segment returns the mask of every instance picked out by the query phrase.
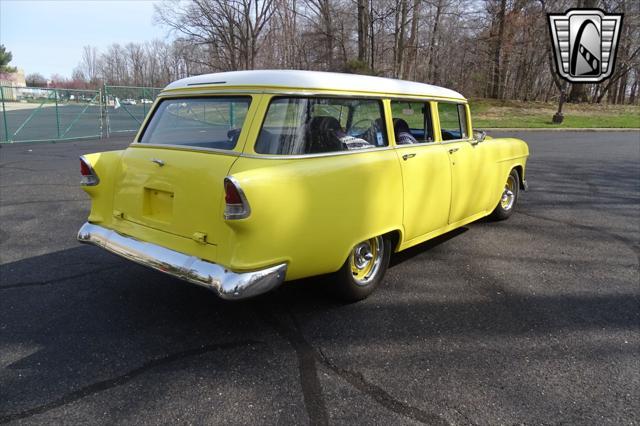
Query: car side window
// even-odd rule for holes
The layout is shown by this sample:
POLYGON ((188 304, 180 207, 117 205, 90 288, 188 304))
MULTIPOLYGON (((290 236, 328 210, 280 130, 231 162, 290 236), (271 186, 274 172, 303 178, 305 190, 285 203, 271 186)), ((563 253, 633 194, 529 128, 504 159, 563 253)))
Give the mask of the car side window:
POLYGON ((438 108, 442 140, 444 141, 451 140, 468 139, 467 118, 466 109, 464 104, 442 102, 438 102, 438 108))
POLYGON ((434 141, 432 124, 431 119, 430 104, 426 102, 391 101, 391 105, 395 138, 398 145, 421 143, 428 143, 434 141))
POLYGON ((331 98, 309 97, 277 97, 271 101, 254 148, 255 153, 279 155, 299 155, 346 151, 365 150, 388 145, 384 123, 382 101, 375 99, 331 98))

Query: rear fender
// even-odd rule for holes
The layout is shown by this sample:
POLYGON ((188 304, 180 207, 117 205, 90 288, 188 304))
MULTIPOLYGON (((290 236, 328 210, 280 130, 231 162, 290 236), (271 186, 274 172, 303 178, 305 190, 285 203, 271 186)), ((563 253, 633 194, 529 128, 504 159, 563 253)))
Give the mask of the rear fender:
POLYGON ((94 223, 111 223, 113 212, 113 197, 114 183, 119 173, 121 166, 121 158, 123 150, 87 154, 82 157, 90 164, 99 178, 99 183, 94 186, 82 186, 82 189, 91 197, 91 210, 88 221, 94 223))

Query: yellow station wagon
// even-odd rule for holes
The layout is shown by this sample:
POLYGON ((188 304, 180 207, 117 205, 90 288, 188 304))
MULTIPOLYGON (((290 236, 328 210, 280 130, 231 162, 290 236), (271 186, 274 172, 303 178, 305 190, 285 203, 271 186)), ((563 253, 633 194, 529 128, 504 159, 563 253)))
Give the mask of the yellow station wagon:
POLYGON ((131 145, 124 150, 96 153, 81 157, 82 186, 92 199, 90 216, 79 232, 78 241, 94 244, 126 258, 212 290, 224 299, 242 299, 266 292, 286 281, 332 272, 331 284, 347 301, 366 298, 382 281, 392 252, 400 251, 486 216, 505 220, 514 210, 520 189, 526 189, 525 172, 528 149, 526 142, 510 138, 485 138, 482 132, 474 133, 467 100, 455 91, 425 84, 369 76, 303 71, 242 71, 190 77, 170 84, 162 91, 131 145))

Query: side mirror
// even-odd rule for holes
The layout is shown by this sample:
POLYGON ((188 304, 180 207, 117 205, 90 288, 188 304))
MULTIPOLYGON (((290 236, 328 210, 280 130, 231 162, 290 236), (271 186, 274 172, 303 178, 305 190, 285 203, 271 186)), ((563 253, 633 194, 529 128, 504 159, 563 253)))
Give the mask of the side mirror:
POLYGON ((479 131, 474 131, 473 135, 476 142, 476 144, 484 141, 486 137, 486 132, 481 130, 477 130, 479 131))

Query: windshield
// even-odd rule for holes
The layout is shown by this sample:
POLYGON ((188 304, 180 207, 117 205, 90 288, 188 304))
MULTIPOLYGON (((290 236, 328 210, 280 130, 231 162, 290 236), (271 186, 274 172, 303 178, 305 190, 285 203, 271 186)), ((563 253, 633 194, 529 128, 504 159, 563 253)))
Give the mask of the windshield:
POLYGON ((239 135, 245 120, 251 99, 250 97, 210 97, 208 98, 193 98, 167 99, 162 101, 151 118, 140 140, 143 143, 181 145, 208 148, 231 150, 235 148, 239 135))
POLYGON ((382 111, 381 100, 371 99, 335 98, 275 98, 271 102, 255 147, 255 151, 262 154, 293 155, 360 150, 386 146, 387 142, 382 111))

